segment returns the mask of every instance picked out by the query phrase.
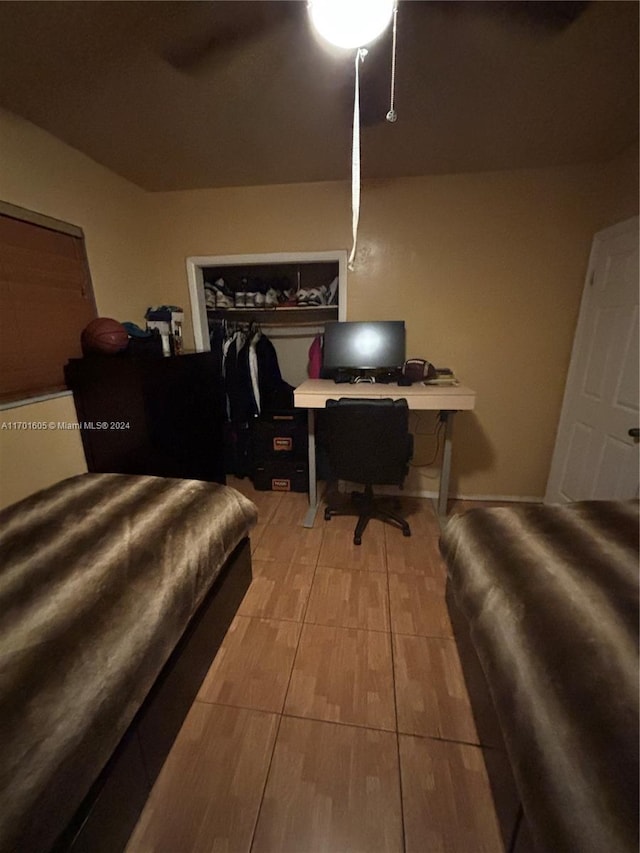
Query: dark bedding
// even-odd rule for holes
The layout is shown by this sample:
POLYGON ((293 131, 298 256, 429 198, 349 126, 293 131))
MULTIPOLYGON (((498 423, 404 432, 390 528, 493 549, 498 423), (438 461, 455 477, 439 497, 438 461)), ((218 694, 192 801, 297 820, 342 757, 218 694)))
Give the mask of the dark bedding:
POLYGON ((566 506, 537 506, 473 510, 448 522, 440 543, 448 565, 449 585, 458 606, 466 618, 493 699, 529 826, 540 849, 552 853, 638 853, 638 503, 587 502, 566 506))
POLYGON ((27 853, 48 849, 74 812, 136 714, 150 688, 228 556, 253 527, 257 519, 256 506, 236 491, 225 486, 197 481, 91 473, 64 481, 0 512, 0 719, 2 756, 0 762, 0 850, 27 853))

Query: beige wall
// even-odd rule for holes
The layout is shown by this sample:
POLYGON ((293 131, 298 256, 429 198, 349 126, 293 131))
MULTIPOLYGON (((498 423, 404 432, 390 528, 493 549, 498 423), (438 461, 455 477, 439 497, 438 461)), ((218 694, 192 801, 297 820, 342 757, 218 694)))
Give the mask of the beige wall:
MULTIPOLYGON (((357 269, 348 278, 348 319, 404 319, 407 325, 408 353, 455 369, 464 382, 479 392, 476 413, 457 417, 453 486, 459 493, 471 495, 541 496, 544 492, 591 241, 596 230, 632 215, 637 207, 637 153, 628 153, 613 164, 366 182, 363 189, 357 269)), ((344 183, 327 183, 158 194, 156 280, 166 299, 188 305, 184 266, 186 256, 350 248, 350 187, 344 183)), ((437 486, 436 471, 424 465, 434 453, 433 419, 423 415, 415 424, 418 435, 416 462, 408 488, 429 491, 437 486)))
MULTIPOLYGON (((4 111, 0 111, 0 199, 74 224, 84 229, 91 273, 99 314, 123 320, 141 321, 147 306, 158 292, 147 272, 151 247, 149 240, 149 213, 152 209, 151 199, 147 194, 36 127, 4 111)), ((6 425, 14 422, 55 423, 76 421, 73 401, 68 397, 0 412, 0 505, 5 505, 60 479, 87 470, 78 433, 64 430, 13 430, 6 425)))
MULTIPOLYGON (((417 178, 364 183, 357 269, 348 278, 348 319, 406 319, 409 353, 452 368, 479 393, 476 413, 457 418, 453 488, 469 495, 541 496, 544 491, 591 240, 595 231, 637 213, 637 148, 610 163, 552 169, 417 178)), ((191 255, 308 251, 350 247, 350 186, 334 183, 146 194, 31 125, 0 112, 0 198, 84 227, 99 313, 140 322, 147 304, 172 301, 190 310, 184 260, 191 255)), ((7 473, 2 497, 5 503, 84 467, 76 433, 60 432, 46 436, 18 435, 0 430, 0 464, 7 473)), ((421 491, 436 488, 435 471, 426 466, 434 447, 430 417, 414 418, 418 436, 415 468, 408 486, 421 491)), ((33 407, 33 420, 55 421, 72 417, 72 403, 61 402, 63 418, 47 402, 33 407)), ((3 413, 3 420, 24 420, 24 409, 3 413)))
POLYGON ((637 143, 609 162, 602 165, 600 191, 597 208, 598 223, 597 230, 615 224, 638 214, 639 204, 640 158, 640 149, 637 143))
POLYGON ((22 406, 0 413, 0 506, 5 506, 60 480, 87 471, 79 430, 75 430, 77 420, 72 397, 68 395, 40 403, 22 406))

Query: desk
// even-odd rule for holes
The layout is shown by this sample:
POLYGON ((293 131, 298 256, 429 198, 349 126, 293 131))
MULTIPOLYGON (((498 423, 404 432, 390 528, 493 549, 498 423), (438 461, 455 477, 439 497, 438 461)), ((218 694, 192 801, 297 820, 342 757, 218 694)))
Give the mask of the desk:
POLYGON ((469 411, 474 409, 476 395, 474 391, 464 386, 426 386, 421 383, 406 387, 399 387, 394 383, 389 384, 375 383, 339 384, 327 379, 309 379, 296 388, 294 394, 294 404, 296 408, 306 408, 308 413, 309 495, 309 509, 303 523, 305 527, 312 527, 318 505, 315 446, 315 409, 325 408, 327 399, 352 398, 375 399, 385 398, 406 399, 409 409, 416 411, 439 411, 445 426, 445 439, 437 505, 438 515, 446 515, 451 461, 453 416, 456 411, 469 411))

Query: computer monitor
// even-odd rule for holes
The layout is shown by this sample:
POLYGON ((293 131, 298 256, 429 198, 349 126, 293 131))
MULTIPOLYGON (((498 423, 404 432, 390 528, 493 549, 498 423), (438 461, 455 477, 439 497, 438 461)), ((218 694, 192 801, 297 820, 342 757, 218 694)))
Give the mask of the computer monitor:
POLYGON ((368 371, 387 371, 400 368, 405 360, 405 321, 371 321, 369 322, 332 322, 326 324, 324 333, 323 364, 325 375, 332 376, 341 371, 353 373, 368 371))

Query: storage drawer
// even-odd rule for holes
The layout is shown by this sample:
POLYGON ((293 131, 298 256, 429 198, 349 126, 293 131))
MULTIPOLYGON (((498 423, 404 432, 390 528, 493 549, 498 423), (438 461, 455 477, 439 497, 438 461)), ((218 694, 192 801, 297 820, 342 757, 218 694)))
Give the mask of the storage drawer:
POLYGON ((255 465, 252 479, 256 490, 303 492, 308 491, 308 466, 306 462, 282 459, 283 460, 268 461, 255 465))
POLYGON ((267 461, 288 460, 305 461, 307 457, 308 440, 306 418, 304 413, 292 412, 270 413, 252 422, 252 449, 254 465, 260 465, 267 461))

